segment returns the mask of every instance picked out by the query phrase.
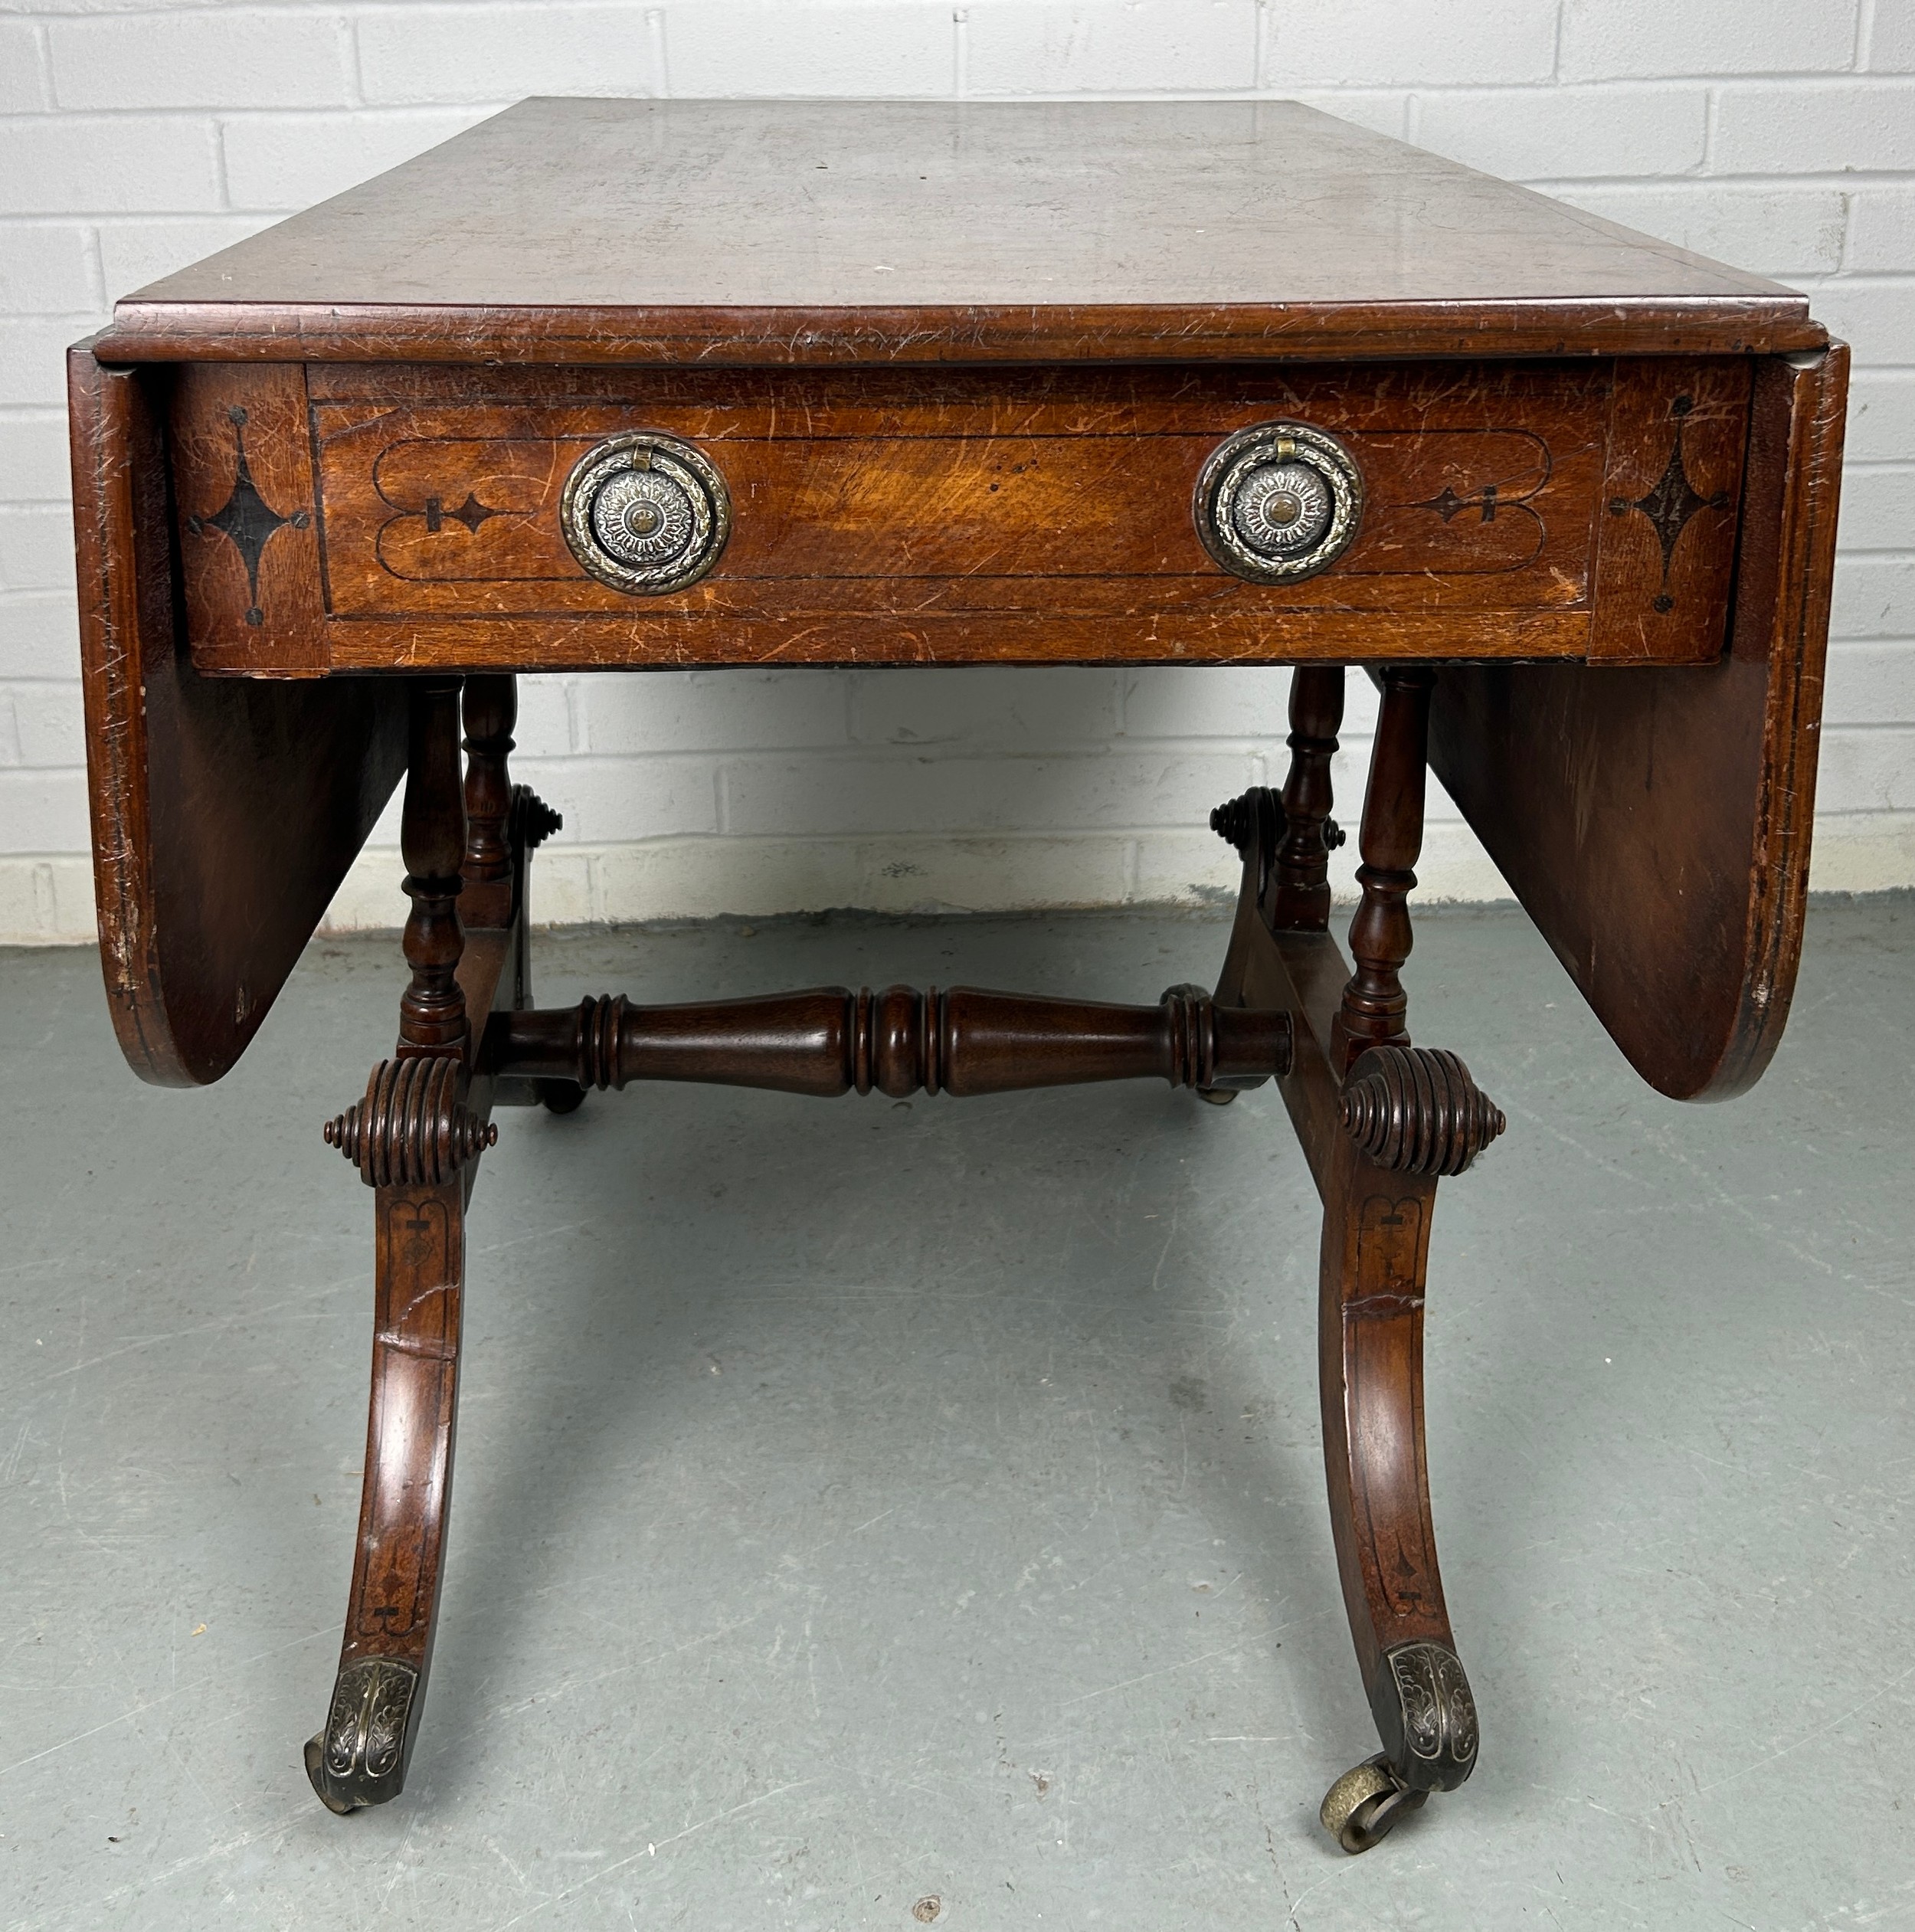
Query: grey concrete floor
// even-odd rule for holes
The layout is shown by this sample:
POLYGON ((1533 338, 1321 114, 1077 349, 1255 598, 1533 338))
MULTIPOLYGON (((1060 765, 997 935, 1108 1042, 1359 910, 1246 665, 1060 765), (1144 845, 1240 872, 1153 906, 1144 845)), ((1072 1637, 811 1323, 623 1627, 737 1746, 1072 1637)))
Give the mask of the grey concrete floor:
MULTIPOLYGON (((1331 1848, 1313 1817, 1324 1787, 1374 1744, 1337 1598, 1318 1446, 1311 1321, 1318 1207, 1279 1104, 1266 1089, 1224 1110, 1143 1085, 951 1103, 649 1089, 594 1099, 572 1118, 509 1112, 475 1197, 458 1489, 434 1680, 405 1796, 344 1821, 318 1807, 299 1763, 330 1688, 358 1491, 370 1303, 368 1197, 317 1132, 388 1043, 399 977, 391 941, 317 944, 236 1074, 203 1092, 142 1089, 117 1059, 90 955, 0 955, 0 1927, 901 1928, 1858 1928, 1915 1922, 1915 1600, 1904 1501, 1914 1472, 1914 905, 1818 905, 1790 1036, 1756 1093, 1727 1107, 1680 1108, 1635 1081, 1520 915, 1426 915, 1410 974, 1421 1037, 1460 1050, 1511 1118, 1505 1141, 1442 1196, 1430 1275, 1429 1436, 1446 1580, 1485 1732, 1477 1777, 1360 1860, 1331 1848)), ((542 939, 543 999, 622 987, 662 999, 902 977, 1148 1000, 1219 958, 1214 921, 1119 916, 888 923, 847 921, 542 939)))

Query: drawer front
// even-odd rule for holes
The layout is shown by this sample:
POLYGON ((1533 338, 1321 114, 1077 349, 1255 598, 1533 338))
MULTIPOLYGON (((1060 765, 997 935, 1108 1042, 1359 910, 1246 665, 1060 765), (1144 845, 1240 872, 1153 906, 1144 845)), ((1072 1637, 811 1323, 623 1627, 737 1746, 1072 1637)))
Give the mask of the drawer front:
POLYGON ((1280 661, 1312 657, 1593 656, 1663 661, 1708 659, 1722 647, 1746 422, 1747 362, 1591 360, 1559 363, 814 373, 483 369, 365 365, 186 370, 175 416, 182 547, 195 653, 206 668, 309 670, 407 664, 952 662, 994 658, 1280 661), (1354 538, 1322 573, 1294 581, 1248 581, 1213 558, 1193 509, 1200 472, 1226 437, 1279 421, 1334 437, 1361 475, 1362 512, 1354 538), (567 479, 606 440, 638 431, 688 444, 722 478, 730 534, 709 575, 661 594, 633 594, 588 571, 568 542, 562 509, 567 479))

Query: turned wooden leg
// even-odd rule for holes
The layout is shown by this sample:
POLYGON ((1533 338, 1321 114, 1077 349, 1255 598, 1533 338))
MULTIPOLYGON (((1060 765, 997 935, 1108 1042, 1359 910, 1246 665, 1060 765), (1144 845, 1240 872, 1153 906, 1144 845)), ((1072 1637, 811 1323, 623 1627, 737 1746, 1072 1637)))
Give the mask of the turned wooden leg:
POLYGON ((410 695, 409 761, 401 822, 401 847, 407 871, 403 889, 412 902, 401 943, 412 975, 401 1002, 400 1053, 464 1056, 470 1033, 464 998, 457 974, 464 938, 458 905, 466 841, 464 780, 460 765, 460 680, 432 678, 415 680, 410 695))
MULTIPOLYGON (((500 965, 496 1005, 503 1010, 523 1010, 532 1006, 529 951, 531 854, 563 820, 526 788, 513 784, 509 771, 517 709, 516 679, 509 675, 470 676, 464 681, 463 707, 466 766, 465 804, 467 828, 460 905, 464 925, 510 934, 509 954, 500 965)), ((544 1105, 556 1113, 571 1112, 583 1102, 585 1092, 569 1079, 506 1080, 494 1085, 493 1105, 544 1105)))
MULTIPOLYGON (((1281 795, 1258 788, 1216 809, 1210 825, 1246 860, 1237 915, 1213 997, 1219 1007, 1249 1005, 1245 979, 1259 935, 1272 930, 1323 932, 1327 928, 1331 902, 1327 859, 1345 837, 1329 814, 1333 799, 1331 771, 1344 709, 1344 666, 1304 666, 1293 671, 1289 701, 1291 764, 1281 795)), ((1234 1089, 1200 1089, 1203 1099, 1220 1105, 1235 1099, 1234 1089)))
POLYGON ((1328 868, 1329 853, 1342 844, 1344 835, 1330 815, 1333 797, 1330 765, 1337 748, 1344 701, 1345 668, 1337 665, 1301 666, 1293 672, 1289 704, 1291 765, 1282 794, 1284 829, 1276 846, 1267 891, 1271 925, 1275 929, 1324 931, 1327 926, 1331 902, 1328 868))
POLYGON ((1406 1000, 1399 972, 1412 948, 1413 936, 1407 904, 1422 837, 1429 709, 1435 674, 1420 666, 1390 669, 1385 673, 1383 701, 1367 788, 1360 838, 1361 862, 1357 876, 1362 896, 1349 934, 1355 969, 1344 988, 1337 1029, 1340 1072, 1345 1072, 1367 1046, 1406 1041, 1406 1000))
MULTIPOLYGON (((463 710, 467 761, 464 794, 467 830, 463 869, 462 918, 466 925, 511 931, 511 952, 502 970, 497 1004, 502 1009, 522 1011, 532 1004, 529 956, 530 855, 563 820, 526 788, 513 784, 509 772, 517 706, 516 679, 509 675, 472 676, 464 680, 463 710)), ((501 1082, 494 1092, 495 1105, 543 1105, 556 1113, 571 1113, 583 1102, 585 1090, 568 1079, 501 1082)))
POLYGON ((466 765, 463 791, 466 835, 461 871, 460 915, 464 925, 502 928, 509 925, 514 908, 515 863, 510 833, 513 793, 509 761, 517 710, 516 678, 507 676, 472 676, 463 681, 462 712, 466 765))

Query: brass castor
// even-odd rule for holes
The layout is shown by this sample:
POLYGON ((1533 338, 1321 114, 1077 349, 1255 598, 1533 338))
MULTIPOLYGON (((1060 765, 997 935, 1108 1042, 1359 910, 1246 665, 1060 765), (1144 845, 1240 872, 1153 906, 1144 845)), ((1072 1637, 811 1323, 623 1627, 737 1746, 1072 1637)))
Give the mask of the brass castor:
POLYGON ((1429 1793, 1405 1786, 1390 1767, 1386 1757, 1380 1753, 1341 1775, 1329 1789, 1320 1808, 1321 1822, 1346 1852, 1358 1855, 1377 1845, 1403 1817, 1422 1807, 1429 1793))
POLYGON ((538 1102, 550 1112, 561 1116, 574 1112, 582 1105, 586 1096, 586 1089, 574 1082, 561 1078, 537 1078, 534 1082, 538 1102))
POLYGON ((1238 1097, 1238 1090, 1232 1089, 1198 1088, 1194 1090, 1200 1099, 1212 1105, 1219 1106, 1228 1105, 1238 1097))

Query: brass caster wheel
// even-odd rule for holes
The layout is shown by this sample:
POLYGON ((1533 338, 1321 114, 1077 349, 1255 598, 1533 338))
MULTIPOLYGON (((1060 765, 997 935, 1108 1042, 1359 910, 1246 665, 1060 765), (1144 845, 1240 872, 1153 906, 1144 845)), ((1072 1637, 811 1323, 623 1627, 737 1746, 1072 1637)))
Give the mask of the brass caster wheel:
POLYGON ((1213 1089, 1198 1088, 1194 1089, 1200 1099, 1213 1105, 1222 1106, 1232 1102, 1238 1096, 1237 1090, 1229 1089, 1213 1089))
POLYGON ((553 1078, 538 1078, 533 1082, 539 1102, 552 1114, 563 1115, 575 1112, 584 1102, 586 1090, 574 1081, 553 1078))
POLYGON ((1356 1855, 1374 1847, 1406 1815, 1422 1807, 1428 1793, 1405 1786, 1391 1769, 1386 1757, 1380 1754, 1346 1772, 1331 1785, 1320 1807, 1321 1822, 1346 1852, 1356 1855))

